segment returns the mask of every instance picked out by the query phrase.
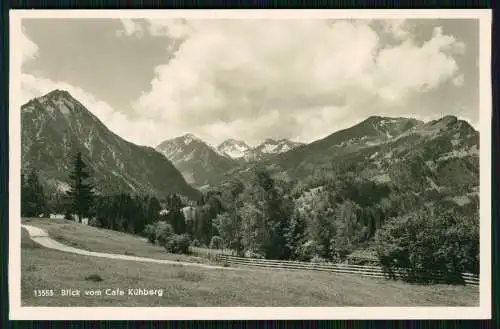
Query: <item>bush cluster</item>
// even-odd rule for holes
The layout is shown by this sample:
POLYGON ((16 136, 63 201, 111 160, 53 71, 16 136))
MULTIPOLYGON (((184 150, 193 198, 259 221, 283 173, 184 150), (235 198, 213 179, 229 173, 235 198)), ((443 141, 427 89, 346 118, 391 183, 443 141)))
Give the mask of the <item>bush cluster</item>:
POLYGON ((191 243, 191 241, 189 235, 185 234, 175 234, 170 236, 167 240, 165 244, 165 248, 168 252, 172 253, 181 254, 188 254, 189 252, 189 247, 191 243))
POLYGON ((188 254, 190 245, 192 244, 190 236, 187 234, 175 234, 172 227, 168 222, 160 221, 153 224, 146 225, 144 232, 150 243, 157 243, 171 253, 182 254, 188 254))

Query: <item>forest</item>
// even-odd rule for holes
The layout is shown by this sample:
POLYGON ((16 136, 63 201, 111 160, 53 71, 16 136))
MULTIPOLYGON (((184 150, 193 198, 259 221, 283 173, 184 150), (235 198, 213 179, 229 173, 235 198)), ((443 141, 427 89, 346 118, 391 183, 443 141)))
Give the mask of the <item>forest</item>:
POLYGON ((245 181, 235 178, 203 192, 202 198, 195 201, 173 194, 158 198, 153 196, 128 194, 102 195, 97 192, 80 154, 76 154, 69 177, 70 189, 64 193, 45 192, 35 169, 22 172, 22 217, 46 217, 50 214, 65 214, 68 219, 74 214, 78 219, 89 218, 89 225, 140 235, 148 238, 150 242, 165 247, 167 253, 189 253, 189 246, 200 246, 217 249, 226 248, 238 255, 270 259, 342 263, 353 251, 368 250, 376 254, 380 265, 389 272, 396 268, 407 268, 406 280, 416 280, 424 274, 439 271, 451 278, 462 272, 479 273, 479 198, 475 197, 472 202, 461 206, 437 193, 417 195, 394 184, 375 182, 359 177, 351 170, 338 175, 315 175, 299 181, 292 181, 273 177, 266 168, 255 167, 245 181))

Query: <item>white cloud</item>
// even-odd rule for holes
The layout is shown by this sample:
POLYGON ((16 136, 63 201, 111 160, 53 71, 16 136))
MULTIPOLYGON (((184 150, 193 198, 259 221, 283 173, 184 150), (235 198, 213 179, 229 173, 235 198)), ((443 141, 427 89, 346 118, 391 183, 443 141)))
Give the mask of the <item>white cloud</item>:
POLYGON ((36 58, 38 54, 38 47, 25 33, 25 32, 23 28, 21 35, 20 43, 21 51, 21 55, 22 59, 21 59, 23 63, 29 60, 36 58))
POLYGON ((168 19, 162 20, 158 19, 155 19, 147 21, 148 31, 154 36, 167 36, 174 39, 181 39, 186 37, 192 32, 190 26, 185 19, 168 19))
POLYGON ((126 36, 130 36, 134 35, 138 37, 142 37, 144 33, 144 29, 140 22, 137 21, 132 19, 119 19, 122 24, 122 29, 120 29, 116 31, 116 35, 119 37, 126 36))
POLYGON ((172 39, 182 39, 191 34, 191 25, 187 23, 187 21, 183 19, 154 19, 144 20, 120 19, 122 26, 122 28, 116 31, 117 36, 142 36, 146 32, 155 37, 168 37, 172 39))
POLYGON ((460 87, 463 86, 465 81, 464 76, 465 75, 461 74, 457 76, 452 80, 452 82, 456 87, 460 87))
MULTIPOLYGON (((450 35, 445 35, 440 27, 435 28, 428 40, 416 42, 413 37, 414 26, 406 20, 379 21, 379 28, 369 20, 343 20, 331 21, 309 20, 160 20, 146 21, 126 19, 121 20, 123 27, 116 35, 141 37, 145 32, 155 36, 167 36, 169 45, 174 38, 180 44, 174 54, 167 54, 165 63, 156 67, 150 89, 133 104, 136 111, 130 118, 80 88, 64 82, 58 82, 28 74, 23 75, 22 82, 24 101, 44 94, 54 89, 66 89, 117 134, 132 142, 154 146, 166 138, 190 132, 214 144, 228 138, 241 138, 253 145, 266 138, 290 138, 305 142, 320 138, 370 115, 400 115, 402 110, 407 108, 407 100, 447 83, 460 87, 465 83, 455 58, 465 51, 465 45, 450 35), (395 41, 388 45, 380 39, 389 32, 395 41)), ((23 34, 23 60, 35 58, 39 47, 23 34)), ((423 109, 420 117, 433 116, 433 108, 423 109)), ((406 116, 413 116, 410 109, 406 116)))
MULTIPOLYGON (((122 137, 130 141, 138 144, 151 145, 156 146, 158 140, 160 140, 164 137, 162 123, 154 120, 149 120, 146 118, 137 118, 131 119, 126 115, 116 110, 111 106, 83 89, 66 82, 53 80, 30 74, 23 73, 21 76, 21 105, 34 98, 42 96, 55 89, 66 90, 76 99, 97 117, 112 131, 122 137)), ((31 40, 26 35, 23 30, 20 44, 23 62, 31 59, 35 59, 38 54, 38 46, 31 40)), ((126 33, 133 34, 140 30, 133 30, 130 26, 126 33)), ((177 133, 183 133, 183 130, 177 133)))
POLYGON ((441 84, 451 79, 456 79, 459 75, 459 70, 458 65, 452 54, 463 50, 463 45, 450 36, 442 35, 439 28, 435 28, 433 38, 419 47, 410 39, 395 47, 384 49, 379 53, 372 75, 374 79, 374 87, 378 90, 381 97, 389 100, 402 99, 401 95, 407 94, 413 91, 424 91, 436 88, 441 84))
POLYGON ((413 41, 411 25, 404 21, 387 21, 381 31, 368 24, 348 21, 293 20, 212 20, 178 21, 151 21, 148 26, 148 32, 183 40, 172 59, 156 67, 150 90, 144 93, 135 104, 137 115, 147 119, 162 122, 165 131, 191 131, 215 143, 227 137, 241 137, 251 143, 266 137, 297 137, 305 141, 329 134, 347 120, 346 113, 356 113, 358 118, 379 113, 383 109, 389 116, 391 111, 398 111, 407 98, 436 88, 445 83, 457 84, 463 79, 455 57, 464 51, 464 45, 452 36, 443 34, 442 28, 435 28, 432 35, 424 44, 413 41), (389 32, 398 40, 397 45, 383 46, 379 34, 389 32))
POLYGON ((408 20, 406 19, 395 19, 391 20, 387 20, 383 21, 382 22, 383 29, 385 33, 390 33, 395 39, 402 40, 407 39, 411 34, 411 26, 408 20))
POLYGON ((55 89, 66 90, 92 113, 102 121, 109 129, 123 138, 138 144, 152 145, 156 146, 156 142, 163 137, 161 124, 153 120, 141 119, 132 119, 115 109, 107 103, 82 89, 65 82, 58 82, 28 74, 22 74, 21 81, 21 99, 22 105, 31 99, 42 96, 55 89))

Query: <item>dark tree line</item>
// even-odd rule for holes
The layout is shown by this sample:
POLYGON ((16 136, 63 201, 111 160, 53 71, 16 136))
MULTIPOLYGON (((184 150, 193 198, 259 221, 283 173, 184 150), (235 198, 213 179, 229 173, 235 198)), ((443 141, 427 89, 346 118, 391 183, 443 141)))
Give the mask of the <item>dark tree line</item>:
POLYGON ((46 200, 46 196, 42 184, 41 184, 37 173, 35 169, 31 169, 28 174, 22 173, 21 176, 21 215, 24 217, 36 217, 42 214, 45 214, 48 209, 48 206, 46 200))
POLYGON ((94 190, 93 184, 89 183, 90 174, 82 158, 82 154, 79 152, 74 156, 70 173, 68 175, 70 188, 64 194, 56 191, 51 194, 47 194, 39 178, 36 169, 30 169, 28 174, 21 173, 21 215, 25 217, 47 216, 51 212, 65 212, 68 219, 74 214, 80 223, 84 217, 90 217, 92 213, 94 190))
POLYGON ((92 214, 92 207, 94 192, 93 193, 94 186, 89 181, 90 174, 86 165, 83 160, 81 152, 78 152, 73 159, 73 163, 72 170, 69 174, 70 188, 66 193, 66 197, 68 201, 68 212, 75 215, 80 223, 84 217, 90 217, 92 214))

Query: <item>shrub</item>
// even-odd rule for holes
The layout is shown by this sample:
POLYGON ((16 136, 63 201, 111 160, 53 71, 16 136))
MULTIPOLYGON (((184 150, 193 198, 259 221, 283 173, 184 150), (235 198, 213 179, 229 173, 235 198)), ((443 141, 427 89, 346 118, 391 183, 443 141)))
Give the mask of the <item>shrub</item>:
POLYGON ((89 226, 98 227, 102 226, 101 225, 99 220, 95 218, 91 218, 88 223, 89 226))
POLYGON ((156 241, 156 225, 152 224, 149 224, 145 226, 144 230, 144 234, 147 238, 150 243, 154 244, 156 241))
POLYGON ((199 241, 200 240, 194 239, 191 244, 193 247, 200 247, 201 245, 199 241))
POLYGON ((174 233, 173 229, 171 225, 165 222, 157 222, 156 225, 155 234, 155 238, 159 245, 164 247, 166 243, 169 239, 174 233))
POLYGON ((327 261, 327 260, 323 258, 316 255, 310 260, 310 262, 315 263, 326 263, 327 261))
POLYGON ((191 243, 189 235, 185 234, 181 234, 179 235, 175 234, 170 236, 169 237, 166 241, 165 245, 164 245, 166 250, 171 253, 182 254, 188 254, 189 252, 189 247, 191 243))
POLYGON ((210 242, 210 244, 209 248, 212 249, 222 249, 223 247, 223 241, 221 237, 217 236, 213 236, 210 242))
POLYGON ((64 219, 69 220, 73 220, 73 216, 72 216, 71 212, 67 211, 65 214, 64 219))
POLYGON ((479 227, 477 218, 465 216, 456 212, 447 210, 443 211, 436 211, 432 209, 425 209, 406 216, 389 220, 376 234, 375 242, 377 255, 384 271, 389 277, 396 278, 396 268, 403 269, 398 273, 405 281, 433 282, 445 280, 449 283, 462 283, 460 272, 477 272, 479 267, 479 227))
POLYGON ((316 245, 315 241, 311 240, 309 240, 304 243, 297 248, 296 254, 297 260, 302 261, 309 261, 315 256, 316 252, 316 245))

